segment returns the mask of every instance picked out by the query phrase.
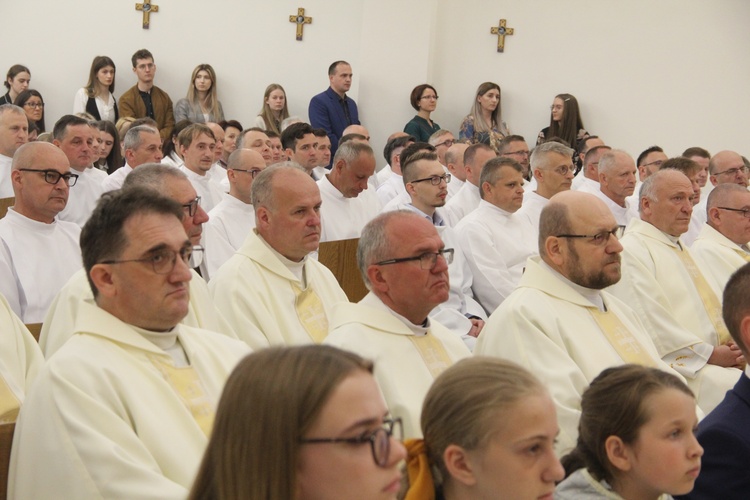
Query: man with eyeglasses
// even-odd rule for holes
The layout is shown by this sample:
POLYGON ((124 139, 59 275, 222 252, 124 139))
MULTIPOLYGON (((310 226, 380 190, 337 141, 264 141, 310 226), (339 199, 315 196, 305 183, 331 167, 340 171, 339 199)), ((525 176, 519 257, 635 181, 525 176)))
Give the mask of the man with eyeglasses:
POLYGON ((528 258, 537 254, 538 243, 535 238, 535 230, 528 216, 520 212, 524 195, 522 166, 510 157, 498 157, 487 162, 480 177, 481 200, 478 208, 463 219, 455 228, 473 276, 473 289, 475 296, 486 312, 490 314, 511 294, 521 278, 528 258))
MULTIPOLYGON (((138 188, 151 189, 179 203, 183 207, 182 226, 193 245, 200 245, 202 237, 202 227, 208 220, 208 216, 199 203, 199 199, 192 185, 183 173, 176 168, 156 163, 152 163, 139 166, 125 181, 123 189, 138 188)), ((47 358, 57 351, 72 335, 82 303, 94 304, 93 293, 87 281, 85 270, 81 269, 70 278, 57 295, 50 306, 44 319, 39 341, 39 345, 47 358)), ((190 291, 188 313, 180 323, 193 327, 219 332, 233 338, 237 337, 233 329, 215 307, 209 294, 207 284, 194 269, 189 285, 190 291)), ((200 265, 205 269, 206 250, 203 250, 200 265)), ((252 329, 252 325, 247 325, 246 329, 252 329)))
POLYGON ((498 149, 499 155, 511 158, 518 162, 522 168, 522 175, 527 184, 532 180, 530 165, 530 150, 523 136, 517 135, 508 135, 499 144, 498 149))
POLYGON ((13 184, 15 203, 0 221, 0 292, 5 296, 14 312, 26 323, 41 323, 48 308, 54 297, 71 276, 81 268, 81 255, 78 241, 81 228, 74 223, 60 220, 57 216, 66 207, 70 187, 75 185, 78 176, 71 172, 68 160, 63 152, 51 144, 33 142, 20 147, 15 153, 10 176, 13 184))
POLYGON ((334 307, 330 323, 331 332, 324 342, 366 356, 375 362, 375 376, 392 415, 403 420, 405 438, 421 437, 419 417, 423 400, 434 379, 455 362, 470 355, 470 351, 458 336, 430 317, 430 312, 449 298, 448 266, 452 260, 453 250, 445 247, 433 224, 415 213, 403 211, 393 211, 382 214, 368 223, 363 230, 357 253, 358 266, 369 292, 358 304, 342 303, 334 307))
POLYGON ((557 438, 556 450, 560 456, 569 451, 576 443, 581 406, 581 396, 592 380, 604 369, 628 363, 657 367, 676 374, 670 367, 660 360, 657 350, 634 311, 625 303, 608 293, 607 288, 621 279, 620 253, 623 249, 618 239, 622 232, 610 211, 601 200, 588 193, 566 191, 554 195, 541 212, 538 245, 539 256, 529 258, 517 287, 491 315, 474 351, 475 355, 493 356, 517 362, 535 374, 548 389, 556 405, 560 432, 557 438))
POLYGON ((402 170, 406 189, 412 202, 397 205, 394 209, 411 211, 429 221, 434 226, 445 245, 454 250, 453 260, 449 265, 450 290, 448 300, 438 306, 430 313, 431 317, 463 339, 469 350, 473 349, 477 337, 481 332, 487 315, 475 299, 472 290, 472 274, 465 257, 459 246, 459 239, 455 230, 446 224, 440 210, 445 204, 447 193, 447 187, 452 182, 452 178, 440 163, 435 152, 427 149, 413 152, 407 151, 420 143, 416 143, 404 151, 402 170))
POLYGON ((255 213, 252 205, 251 190, 254 179, 260 172, 266 168, 266 163, 260 153, 250 149, 237 149, 230 156, 226 172, 229 183, 229 194, 215 207, 209 213, 209 219, 205 226, 203 242, 206 248, 206 259, 207 279, 214 275, 221 265, 229 259, 240 247, 255 226, 255 213))
POLYGON ((368 182, 375 170, 375 156, 369 144, 352 141, 348 141, 341 144, 336 152, 331 170, 317 182, 322 202, 320 211, 321 225, 321 242, 358 238, 364 225, 381 212, 381 205, 374 190, 370 190, 368 182))
POLYGON ((9 490, 14 498, 183 498, 187 496, 211 431, 215 409, 225 381, 235 364, 250 351, 244 343, 224 335, 179 324, 189 312, 191 270, 203 249, 195 247, 183 228, 183 206, 149 189, 126 188, 104 196, 80 233, 84 265, 95 303, 82 303, 73 330, 74 335, 48 361, 24 402, 25 407, 17 424, 9 490), (40 466, 46 471, 44 481, 40 481, 36 472, 40 466))
POLYGON ((540 224, 540 214, 549 201, 551 197, 560 192, 570 190, 574 176, 574 167, 572 159, 574 150, 558 142, 551 141, 543 143, 535 147, 530 158, 530 163, 537 189, 525 191, 522 209, 520 213, 526 214, 537 232, 540 224))
POLYGON ((598 190, 592 193, 604 202, 607 207, 611 210, 618 224, 625 227, 632 219, 638 217, 638 209, 629 203, 628 198, 633 195, 636 182, 636 175, 637 171, 634 160, 627 152, 620 150, 612 150, 605 145, 598 163, 598 190))
POLYGON ((125 164, 113 172, 103 181, 102 185, 104 192, 107 192, 121 188, 127 176, 141 165, 148 163, 160 163, 163 157, 162 152, 162 143, 157 129, 147 125, 142 125, 131 127, 126 133, 123 139, 123 145, 125 160, 125 164))
POLYGON ((704 273, 715 281, 718 290, 723 290, 731 275, 750 260, 750 249, 747 244, 750 240, 750 192, 743 186, 729 183, 716 186, 709 195, 707 203, 708 219, 691 249, 699 266, 704 273))
POLYGON ((480 194, 479 181, 483 166, 490 160, 498 156, 492 148, 485 144, 481 143, 469 145, 465 152, 463 160, 466 173, 466 181, 459 191, 446 204, 444 212, 448 225, 455 227, 461 219, 477 208, 481 199, 480 194))
POLYGON ((322 200, 316 183, 304 169, 291 162, 284 162, 267 168, 257 175, 252 185, 251 194, 255 212, 256 226, 249 234, 238 251, 212 276, 209 287, 215 303, 242 340, 255 349, 271 346, 321 343, 327 334, 330 314, 335 303, 349 301, 331 271, 310 255, 318 249, 321 229, 320 210, 322 200), (256 327, 263 334, 257 335, 249 325, 256 327))
MULTIPOLYGON (((709 160, 709 179, 710 183, 713 187, 723 184, 736 184, 748 189, 748 169, 742 158, 737 152, 725 150, 718 153, 709 160)), ((707 198, 704 197, 694 208, 698 220, 703 223, 707 222, 707 198)))
POLYGON ((64 115, 55 125, 53 131, 53 144, 61 149, 68 159, 73 173, 78 175, 75 186, 71 189, 67 204, 64 210, 60 212, 58 219, 73 222, 82 227, 92 212, 99 198, 104 191, 102 184, 108 177, 105 171, 93 167, 95 137, 99 136, 99 131, 86 120, 75 115, 64 115))
POLYGON ((623 279, 611 289, 612 294, 631 305, 641 319, 664 361, 684 376, 696 396, 699 406, 708 414, 721 400, 723 394, 733 386, 740 374, 738 367, 744 364, 744 359, 729 335, 721 316, 720 291, 710 278, 704 275, 681 237, 688 230, 693 207, 694 187, 684 173, 673 169, 663 169, 646 179, 640 193, 640 218, 632 219, 623 238, 623 279))
POLYGON ((10 104, 4 104, 0 106, 0 199, 14 196, 13 191, 13 186, 11 180, 11 166, 13 157, 15 153, 20 147, 28 142, 28 120, 23 109, 17 106, 10 104))
POLYGON ((448 150, 456 141, 452 133, 449 130, 441 129, 431 135, 428 140, 429 144, 435 147, 438 159, 441 165, 446 166, 447 164, 445 159, 445 155, 448 150))
POLYGON ((168 94, 154 84, 156 69, 153 56, 147 49, 140 49, 134 53, 131 59, 133 70, 138 80, 137 84, 129 89, 120 97, 119 108, 121 117, 128 117, 141 118, 148 117, 157 121, 160 138, 168 140, 175 124, 172 101, 168 94))

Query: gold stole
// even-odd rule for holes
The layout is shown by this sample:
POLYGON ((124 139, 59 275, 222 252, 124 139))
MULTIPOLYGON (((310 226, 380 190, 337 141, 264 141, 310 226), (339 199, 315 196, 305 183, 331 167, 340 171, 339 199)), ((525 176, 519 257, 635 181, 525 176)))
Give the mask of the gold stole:
POLYGON ((654 359, 648 353, 642 345, 632 334, 629 329, 625 326, 617 315, 610 311, 603 312, 594 307, 587 308, 609 342, 621 358, 627 363, 637 364, 643 366, 654 367, 658 366, 654 359))
POLYGON ((14 393, 7 384, 1 375, 0 378, 0 423, 7 423, 15 421, 20 409, 20 402, 14 393))
POLYGON ((434 379, 453 364, 442 343, 432 334, 428 331, 425 335, 420 336, 414 335, 407 336, 419 353, 434 379))
POLYGON ((722 308, 717 296, 711 288, 704 276, 688 252, 675 247, 673 247, 689 274, 700 297, 705 310, 708 315, 711 322, 718 337, 718 341, 719 345, 727 344, 731 339, 730 335, 722 318, 722 308))
POLYGON ((750 254, 747 253, 747 252, 740 250, 734 249, 735 252, 743 258, 746 262, 750 262, 750 254))
POLYGON ((315 344, 321 344, 328 334, 328 321, 324 307, 320 298, 310 286, 303 290, 296 283, 290 283, 295 294, 295 309, 299 320, 302 325, 315 344))
POLYGON ((166 362, 162 357, 149 356, 150 360, 181 399, 205 435, 209 437, 214 419, 215 411, 213 406, 206 395, 201 381, 192 366, 182 367, 176 367, 170 362, 166 362))

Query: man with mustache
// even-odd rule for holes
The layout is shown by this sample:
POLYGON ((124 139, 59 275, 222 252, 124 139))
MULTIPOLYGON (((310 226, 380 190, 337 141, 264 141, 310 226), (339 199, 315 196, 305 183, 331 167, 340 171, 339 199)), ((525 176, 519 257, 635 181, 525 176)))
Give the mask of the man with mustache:
POLYGON ((460 337, 428 316, 435 307, 449 299, 448 266, 452 260, 454 250, 446 248, 433 224, 415 213, 403 211, 392 211, 382 214, 368 223, 362 231, 357 252, 358 265, 364 281, 370 293, 357 304, 343 303, 334 307, 330 323, 331 331, 326 343, 366 356, 375 362, 375 375, 392 415, 403 419, 405 437, 421 437, 419 418, 423 400, 435 377, 454 363, 471 354, 460 337))
POLYGON ((293 163, 287 162, 265 168, 253 181, 251 196, 255 212, 256 226, 236 253, 224 264, 211 279, 209 287, 217 307, 225 316, 239 337, 255 349, 275 345, 288 345, 321 343, 327 334, 331 308, 338 302, 347 302, 347 297, 330 271, 309 255, 318 249, 321 231, 320 211, 321 197, 316 183, 305 170, 293 163), (247 328, 248 323, 256 326, 264 334, 259 336, 247 328))
POLYGON ((684 173, 671 168, 658 171, 647 178, 640 191, 640 218, 632 219, 623 238, 623 279, 610 291, 635 309, 658 350, 660 357, 686 378, 697 399, 699 405, 707 414, 720 402, 725 392, 731 388, 740 376, 738 368, 745 363, 742 353, 732 340, 721 317, 720 291, 702 272, 681 237, 688 229, 691 219, 695 191, 692 183, 684 173))
POLYGON ((601 200, 588 193, 567 191, 553 196, 541 213, 538 244, 539 256, 529 258, 518 286, 490 316, 474 351, 476 355, 495 356, 517 362, 534 373, 548 388, 556 404, 560 432, 556 449, 560 456, 574 447, 577 437, 581 396, 592 380, 604 369, 627 363, 634 363, 656 367, 673 372, 659 357, 657 350, 635 313, 629 306, 603 290, 621 279, 620 253, 623 249, 618 239, 622 232, 611 212, 601 200))

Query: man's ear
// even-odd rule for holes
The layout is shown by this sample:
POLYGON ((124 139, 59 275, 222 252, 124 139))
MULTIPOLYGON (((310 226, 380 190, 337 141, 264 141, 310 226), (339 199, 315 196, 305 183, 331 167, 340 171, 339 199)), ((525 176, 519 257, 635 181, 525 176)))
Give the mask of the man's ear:
POLYGON ((89 277, 94 284, 100 296, 107 297, 114 297, 116 294, 116 284, 112 273, 112 269, 111 265, 105 264, 95 264, 91 269, 89 273, 89 277))

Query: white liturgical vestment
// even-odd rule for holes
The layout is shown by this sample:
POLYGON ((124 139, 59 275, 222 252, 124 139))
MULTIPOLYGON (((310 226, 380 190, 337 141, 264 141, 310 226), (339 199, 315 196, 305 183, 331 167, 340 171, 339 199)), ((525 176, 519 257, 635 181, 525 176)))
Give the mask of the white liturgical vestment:
MULTIPOLYGON (((64 285, 51 304, 43 323, 39 340, 39 344, 46 358, 50 358, 73 334, 77 318, 82 304, 95 305, 93 293, 83 268, 73 275, 69 281, 64 285)), ((180 324, 221 333, 232 338, 238 338, 229 324, 213 305, 213 301, 209 294, 207 284, 195 271, 191 271, 192 277, 189 284, 189 305, 188 312, 180 324)), ((252 328, 251 324, 245 328, 252 328)))
POLYGON ((725 393, 733 387, 741 372, 733 368, 723 368, 707 364, 714 347, 722 343, 716 325, 725 330, 721 316, 719 293, 710 279, 706 279, 706 294, 711 295, 718 306, 711 317, 690 272, 683 263, 683 258, 692 258, 692 254, 685 246, 673 241, 653 225, 638 218, 631 221, 621 241, 624 248, 622 255, 622 280, 608 289, 635 310, 653 341, 662 359, 687 378, 691 388, 696 395, 700 407, 708 414, 723 398, 725 393), (686 252, 682 258, 678 252, 686 252))
POLYGON ((44 363, 44 358, 34 338, 18 317, 13 312, 4 297, 0 294, 0 423, 15 421, 20 406, 34 379, 44 363))
POLYGON ((205 262, 209 277, 213 276, 221 265, 225 263, 240 247, 255 226, 255 212, 252 204, 246 203, 231 195, 227 195, 214 209, 209 212, 209 220, 203 227, 202 241, 206 249, 205 254, 205 262))
POLYGON ((726 237, 706 223, 690 249, 690 251, 701 270, 708 279, 712 280, 717 289, 723 291, 731 275, 746 263, 750 262, 750 253, 726 237))
POLYGON ((330 271, 322 264, 308 256, 298 265, 303 279, 298 278, 275 251, 253 230, 241 247, 219 270, 208 285, 216 306, 228 321, 239 338, 256 350, 271 345, 286 345, 309 344, 315 342, 305 326, 311 321, 326 325, 326 332, 331 309, 337 302, 348 302, 347 297, 330 271), (311 294, 318 298, 323 311, 314 312, 307 308, 296 306, 306 294, 311 294), (309 318, 308 313, 321 313, 323 317, 309 318), (256 334, 257 330, 245 328, 249 324, 254 325, 263 335, 256 334))
POLYGON ((638 209, 633 207, 627 199, 626 199, 624 207, 618 204, 602 192, 600 190, 592 193, 598 198, 603 201, 610 210, 614 217, 618 225, 627 226, 631 219, 639 217, 638 209))
POLYGON ((406 195, 408 197, 403 181, 403 177, 401 175, 391 171, 390 175, 377 187, 376 193, 381 205, 384 206, 392 199, 399 195, 406 195))
POLYGON ((57 219, 72 222, 82 227, 89 218, 95 207, 100 197, 104 193, 103 182, 109 177, 105 172, 96 168, 90 167, 80 171, 71 168, 71 173, 79 175, 75 185, 69 188, 69 195, 67 203, 64 209, 59 213, 57 219))
POLYGON ((446 198, 446 202, 447 201, 458 193, 458 192, 465 183, 467 181, 462 181, 455 176, 451 176, 451 181, 448 185, 448 193, 446 198))
POLYGON ((492 313, 515 288, 521 278, 528 258, 539 253, 533 226, 527 215, 520 213, 509 213, 482 199, 478 208, 462 220, 456 227, 460 243, 469 265, 473 278, 472 289, 476 298, 488 314, 492 313))
POLYGON ((570 190, 576 190, 582 192, 593 194, 600 192, 600 183, 586 177, 581 174, 582 180, 578 183, 576 183, 577 175, 574 179, 570 190))
POLYGON ((216 183, 212 182, 208 174, 202 176, 195 173, 184 165, 178 168, 185 174, 195 190, 197 195, 201 197, 201 207, 207 212, 211 211, 214 207, 218 205, 225 195, 220 187, 216 183))
POLYGON ((57 220, 50 224, 39 222, 23 216, 11 208, 5 217, 0 220, 0 292, 5 296, 14 312, 19 316, 24 323, 41 323, 54 297, 74 273, 82 267, 82 259, 79 245, 80 227, 74 223, 57 220))
POLYGON ((217 403, 227 377, 237 363, 250 350, 241 342, 216 333, 180 325, 176 329, 176 339, 190 365, 181 368, 167 352, 150 341, 131 326, 98 307, 84 303, 78 316, 73 336, 43 367, 25 401, 15 431, 9 478, 9 497, 21 499, 186 499, 205 450, 217 403))
POLYGON ((422 327, 412 324, 391 310, 372 292, 358 303, 343 303, 334 307, 330 324, 331 331, 324 343, 356 353, 374 362, 375 370, 374 374, 391 414, 403 419, 405 438, 421 438, 420 418, 422 403, 429 388, 437 375, 457 361, 471 354, 460 338, 434 320, 428 320, 428 325, 422 327), (437 344, 436 352, 420 353, 418 336, 424 341, 431 337, 437 344))
POLYGON ((14 192, 12 187, 11 174, 12 158, 4 155, 0 154, 0 199, 14 197, 14 192))
POLYGON ((479 188, 467 181, 456 194, 446 204, 443 209, 444 215, 449 226, 454 227, 467 215, 478 207, 481 200, 479 188))
POLYGON ((549 199, 542 196, 533 191, 525 191, 524 194, 522 206, 517 213, 521 214, 525 214, 531 222, 534 229, 534 235, 535 239, 538 238, 539 225, 540 221, 540 216, 543 209, 548 203, 549 199))
POLYGON ((359 238, 363 227, 381 212, 381 207, 378 197, 373 189, 367 189, 363 191, 355 198, 346 198, 329 180, 327 175, 317 181, 322 200, 320 211, 321 225, 321 242, 334 241, 359 238))
POLYGON ((634 312, 625 304, 606 292, 578 287, 543 263, 537 256, 527 262, 525 272, 517 288, 490 317, 479 337, 474 354, 502 358, 518 363, 536 375, 549 391, 555 403, 560 431, 556 449, 559 456, 570 450, 576 444, 581 396, 592 380, 604 369, 640 359, 644 365, 660 368, 675 374, 659 357, 655 347, 634 312), (618 328, 613 329, 610 340, 595 317, 601 310, 587 295, 598 299, 609 315, 613 315, 619 322, 618 328))
POLYGON ((104 179, 102 183, 102 188, 103 192, 107 192, 115 190, 121 189, 125 179, 129 173, 133 171, 133 168, 126 163, 121 167, 116 170, 104 179))

